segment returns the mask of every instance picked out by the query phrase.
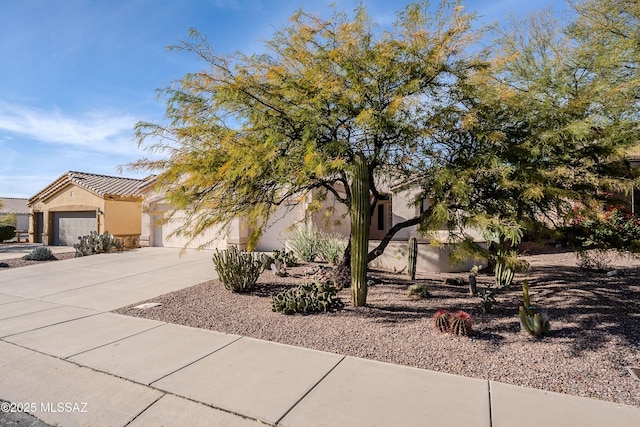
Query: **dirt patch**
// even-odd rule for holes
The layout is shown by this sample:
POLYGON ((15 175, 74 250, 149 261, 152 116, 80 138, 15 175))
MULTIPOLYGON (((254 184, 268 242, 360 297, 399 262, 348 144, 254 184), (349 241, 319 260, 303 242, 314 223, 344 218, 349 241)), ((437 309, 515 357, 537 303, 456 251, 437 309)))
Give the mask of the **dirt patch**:
MULTIPOLYGON (((585 272, 577 267, 575 254, 559 250, 554 253, 526 256, 532 267, 526 274, 516 274, 516 282, 511 288, 500 293, 492 314, 482 314, 479 297, 470 297, 467 286, 444 283, 446 278, 467 278, 468 274, 421 274, 415 282, 429 285, 432 297, 413 301, 405 295, 411 282, 405 276, 373 270, 370 275, 376 282, 369 290, 367 307, 355 308, 349 304, 351 290, 345 289, 339 293, 346 305, 343 311, 326 314, 285 316, 271 311, 269 296, 308 280, 304 273, 309 264, 290 269, 291 277, 279 278, 268 272, 262 273, 257 291, 250 294, 231 294, 217 281, 211 281, 142 302, 162 302, 160 307, 140 311, 130 306, 119 309, 117 313, 208 329, 325 351, 563 393, 632 405, 640 407, 640 382, 632 377, 625 366, 640 366, 640 261, 620 257, 613 259, 619 275, 585 272), (537 341, 520 331, 518 309, 522 299, 520 283, 525 278, 529 280, 532 303, 547 310, 551 323, 551 335, 537 341), (438 309, 464 310, 473 315, 474 333, 471 339, 436 333, 431 318, 438 309)), ((478 286, 482 287, 492 282, 493 276, 479 275, 478 286)))

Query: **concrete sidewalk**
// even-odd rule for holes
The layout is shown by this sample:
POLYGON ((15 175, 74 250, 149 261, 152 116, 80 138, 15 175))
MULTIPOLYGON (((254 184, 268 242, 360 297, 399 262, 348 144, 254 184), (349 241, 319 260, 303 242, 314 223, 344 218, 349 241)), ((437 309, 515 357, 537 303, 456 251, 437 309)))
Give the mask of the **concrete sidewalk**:
POLYGON ((208 252, 189 252, 180 259, 177 249, 148 248, 121 253, 92 256, 4 271, 0 271, 0 398, 21 406, 43 421, 64 426, 88 425, 101 426, 244 426, 271 425, 296 427, 313 426, 514 426, 637 426, 640 419, 639 408, 377 362, 149 320, 117 315, 107 311, 214 278, 215 273, 208 252))

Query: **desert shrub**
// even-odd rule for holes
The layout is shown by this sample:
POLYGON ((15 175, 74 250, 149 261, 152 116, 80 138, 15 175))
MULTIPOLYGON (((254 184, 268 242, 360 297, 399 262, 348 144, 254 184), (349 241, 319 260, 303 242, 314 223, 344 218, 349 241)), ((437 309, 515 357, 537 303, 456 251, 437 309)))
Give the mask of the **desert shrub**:
POLYGON ((91 231, 89 235, 78 237, 79 242, 73 245, 76 252, 75 256, 77 257, 109 252, 113 249, 117 250, 121 249, 120 241, 107 231, 101 234, 100 234, 95 231, 91 231))
POLYGON ((0 242, 2 242, 6 240, 9 240, 15 237, 16 228, 12 225, 7 224, 4 224, 0 225, 0 242))
POLYGON ((576 250, 580 266, 586 269, 604 270, 609 267, 606 252, 611 249, 615 250, 621 254, 640 253, 640 220, 631 214, 626 214, 616 208, 611 208, 597 215, 585 216, 577 214, 571 226, 565 232, 567 236, 568 244, 576 250))
POLYGON ((53 260, 57 259, 48 247, 39 246, 31 250, 29 253, 22 257, 23 260, 44 261, 49 260, 53 260))
POLYGON ((338 289, 334 286, 329 284, 307 283, 280 293, 271 297, 272 312, 281 312, 288 315, 298 313, 304 313, 325 312, 342 309, 345 306, 337 295, 338 289))
POLYGON ((340 235, 320 232, 318 234, 318 248, 317 246, 318 257, 322 260, 331 264, 337 265, 341 261, 344 254, 345 246, 340 235))
POLYGON ((425 284, 414 284, 408 287, 407 294, 408 297, 418 299, 423 298, 427 298, 431 296, 428 286, 425 284))
POLYGON ((263 263, 261 259, 253 254, 244 251, 240 251, 237 247, 233 246, 228 249, 221 251, 216 249, 216 253, 212 257, 215 269, 221 281, 226 289, 236 293, 247 292, 254 289, 258 278, 263 269, 263 263))
POLYGON ((319 245, 319 236, 317 231, 315 228, 309 229, 303 224, 298 224, 293 229, 289 236, 288 243, 292 250, 298 258, 306 262, 313 262, 318 255, 319 245))

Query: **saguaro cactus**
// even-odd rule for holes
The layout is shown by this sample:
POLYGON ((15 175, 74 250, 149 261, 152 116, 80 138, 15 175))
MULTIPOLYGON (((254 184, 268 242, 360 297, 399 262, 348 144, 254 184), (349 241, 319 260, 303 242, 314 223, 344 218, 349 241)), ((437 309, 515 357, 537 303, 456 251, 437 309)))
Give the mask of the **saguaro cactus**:
POLYGON ((411 279, 411 280, 415 280, 416 272, 417 260, 418 246, 416 237, 410 237, 408 244, 409 248, 408 259, 408 273, 411 279))
POLYGON ((351 280, 352 300, 353 306, 364 306, 366 303, 367 289, 367 264, 370 221, 370 185, 369 172, 366 160, 364 154, 360 152, 355 155, 353 171, 351 217, 351 280))

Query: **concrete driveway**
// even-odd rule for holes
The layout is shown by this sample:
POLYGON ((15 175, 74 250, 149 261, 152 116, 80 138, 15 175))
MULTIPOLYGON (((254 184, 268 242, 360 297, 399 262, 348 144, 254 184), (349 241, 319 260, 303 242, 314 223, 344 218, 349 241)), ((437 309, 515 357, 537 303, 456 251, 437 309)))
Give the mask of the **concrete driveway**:
POLYGON ((13 404, 0 402, 0 411, 23 410, 50 424, 66 426, 219 426, 238 427, 268 425, 277 426, 477 426, 638 426, 640 408, 633 407, 424 370, 354 358, 238 336, 114 314, 110 310, 215 278, 210 252, 188 252, 180 258, 176 249, 147 248, 132 251, 91 256, 0 271, 0 398, 13 404))

